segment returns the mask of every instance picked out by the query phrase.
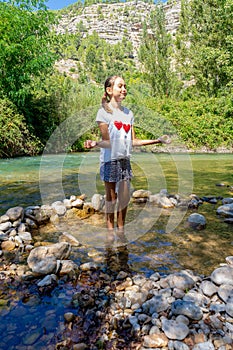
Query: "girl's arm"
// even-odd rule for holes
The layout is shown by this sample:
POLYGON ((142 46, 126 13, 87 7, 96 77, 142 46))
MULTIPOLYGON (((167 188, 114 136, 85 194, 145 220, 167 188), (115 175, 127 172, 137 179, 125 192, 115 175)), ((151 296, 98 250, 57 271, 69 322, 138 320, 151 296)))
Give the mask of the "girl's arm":
POLYGON ((84 143, 84 147, 89 149, 92 148, 97 147, 106 148, 110 148, 111 146, 109 134, 108 129, 108 124, 107 124, 103 122, 98 122, 98 124, 100 131, 102 140, 101 141, 87 140, 84 143))
POLYGON ((168 135, 164 135, 158 138, 159 139, 145 140, 141 140, 136 138, 135 133, 133 126, 132 127, 132 145, 135 146, 143 146, 156 144, 161 143, 166 144, 170 144, 171 142, 171 140, 169 136, 168 135))

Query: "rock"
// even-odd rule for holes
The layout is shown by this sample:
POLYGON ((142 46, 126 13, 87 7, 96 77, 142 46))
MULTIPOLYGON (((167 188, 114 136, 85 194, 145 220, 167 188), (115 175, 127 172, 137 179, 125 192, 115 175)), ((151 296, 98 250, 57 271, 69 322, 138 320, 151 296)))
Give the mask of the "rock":
MULTIPOLYGON (((47 256, 43 257, 43 258, 39 257, 36 260, 33 258, 29 256, 28 261, 28 265, 32 272, 42 275, 54 274, 57 270, 57 259, 53 256, 47 256)), ((30 254, 31 254, 37 247, 30 252, 30 254)))
POLYGON ((87 346, 85 343, 78 343, 73 345, 73 350, 87 350, 88 347, 87 346))
POLYGON ((148 199, 151 194, 151 192, 147 190, 140 189, 135 191, 134 191, 132 195, 132 198, 144 198, 148 199))
POLYGON ((50 218, 54 212, 52 207, 47 205, 44 205, 40 207, 42 208, 37 208, 33 211, 34 219, 38 225, 41 225, 46 223, 49 222, 50 218))
POLYGON ((188 302, 192 302, 202 307, 206 305, 210 302, 209 298, 202 293, 202 292, 198 290, 198 291, 193 289, 193 290, 188 291, 183 298, 183 300, 188 302))
POLYGON ((94 214, 95 210, 91 202, 87 202, 83 204, 83 211, 85 214, 86 215, 94 214))
POLYGON ((81 271, 85 271, 96 270, 98 268, 97 264, 92 262, 87 262, 89 263, 85 263, 80 265, 80 269, 81 271))
POLYGON ((1 216, 0 217, 0 224, 6 222, 10 220, 9 216, 5 214, 1 216))
POLYGON ((175 320, 169 320, 165 318, 162 321, 162 329, 167 337, 170 339, 177 340, 183 340, 188 335, 189 331, 189 330, 188 326, 183 323, 180 323, 175 320))
POLYGON ((58 216, 63 216, 66 212, 67 208, 66 210, 66 207, 63 202, 59 201, 55 201, 57 202, 52 203, 52 205, 51 205, 55 212, 58 216))
POLYGON ((168 284, 170 288, 178 288, 183 291, 188 289, 188 290, 192 288, 194 286, 195 282, 192 278, 188 276, 188 275, 181 272, 177 272, 166 277, 165 280, 168 284))
POLYGON ((37 223, 33 220, 29 218, 26 218, 25 223, 30 227, 28 228, 34 229, 38 228, 38 227, 37 223))
POLYGON ((128 273, 124 271, 120 271, 117 276, 116 278, 117 280, 121 280, 125 279, 128 275, 128 273))
POLYGON ((74 294, 72 299, 72 303, 76 306, 76 305, 81 307, 84 308, 92 308, 94 305, 95 301, 93 297, 89 294, 84 291, 82 291, 74 294))
POLYGON ((200 214, 196 213, 192 213, 188 218, 188 222, 191 227, 198 230, 204 229, 206 226, 206 220, 204 216, 200 214))
POLYGON ((223 198, 222 201, 223 206, 224 205, 228 204, 232 204, 233 202, 233 198, 231 197, 227 197, 229 198, 223 198))
POLYGON ((127 290, 125 293, 125 297, 129 299, 130 300, 132 305, 137 304, 140 306, 141 306, 143 302, 145 302, 147 298, 147 294, 140 292, 136 292, 133 290, 127 290))
POLYGON ((210 324, 213 329, 217 329, 219 330, 223 329, 223 322, 215 315, 210 315, 209 318, 210 324))
POLYGON ((184 343, 180 341, 174 341, 173 344, 174 350, 190 350, 189 346, 184 343))
POLYGON ((233 216, 233 203, 229 204, 226 204, 221 206, 217 208, 217 214, 221 216, 228 217, 232 218, 233 216))
POLYGON ((15 245, 18 246, 23 246, 23 240, 19 237, 21 236, 16 235, 14 238, 15 245))
POLYGON ((72 207, 79 208, 81 209, 82 208, 84 203, 82 199, 78 198, 76 200, 72 201, 71 202, 72 207))
POLYGON ((63 202, 65 206, 67 210, 68 209, 72 208, 72 201, 70 199, 66 199, 66 197, 63 201, 63 202))
POLYGON ((93 207, 96 211, 100 211, 103 207, 105 200, 104 201, 104 196, 99 194, 94 194, 92 197, 91 202, 93 207))
POLYGON ((79 269, 78 265, 76 264, 71 260, 60 260, 60 265, 61 263, 59 273, 61 275, 71 274, 75 275, 76 273, 79 269))
POLYGON ((6 215, 9 217, 10 221, 14 222, 15 221, 19 219, 22 219, 24 214, 24 210, 23 207, 17 206, 18 207, 14 207, 7 210, 6 215))
POLYGON ((54 274, 49 275, 45 276, 42 280, 37 283, 38 288, 39 287, 43 287, 52 285, 52 284, 57 282, 57 276, 54 274))
POLYGON ((71 247, 69 243, 58 243, 48 246, 42 246, 34 248, 30 253, 27 260, 29 266, 32 271, 39 274, 51 274, 56 272, 57 270, 57 260, 62 260, 68 258, 69 255, 71 250, 71 247))
POLYGON ((169 305, 167 301, 167 298, 162 295, 156 295, 142 304, 143 311, 151 315, 154 313, 158 313, 162 311, 164 311, 168 309, 169 305))
POLYGON ((0 231, 4 231, 3 232, 8 230, 12 227, 12 223, 9 221, 5 222, 0 224, 0 231))
POLYGON ((203 316, 203 314, 199 306, 192 302, 180 300, 179 299, 174 302, 173 302, 171 307, 171 311, 173 315, 183 315, 188 317, 193 320, 200 320, 203 316))
POLYGON ((215 284, 210 281, 202 281, 202 282, 200 286, 201 289, 204 294, 210 297, 214 295, 217 291, 218 290, 215 284))
POLYGON ((8 235, 5 233, 1 231, 0 232, 0 242, 8 240, 8 235))
POLYGON ((28 346, 33 346, 33 344, 35 344, 37 340, 41 337, 42 334, 40 329, 36 329, 38 330, 34 330, 30 332, 27 332, 26 336, 22 339, 23 345, 28 346))
POLYGON ((186 316, 180 315, 179 314, 176 318, 176 321, 179 323, 183 323, 188 326, 189 324, 189 320, 186 316))
MULTIPOLYGON (((233 318, 233 298, 232 298, 228 299, 228 300, 226 304, 226 312, 229 316, 233 318)), ((233 328, 232 331, 233 333, 233 328)))
POLYGON ((159 194, 150 195, 149 198, 149 202, 157 205, 163 208, 173 208, 174 206, 173 202, 170 199, 159 193, 159 194))
POLYGON ((26 224, 21 222, 19 222, 19 224, 17 228, 18 232, 19 233, 26 232, 27 228, 26 224))
POLYGON ((133 283, 138 286, 142 287, 146 282, 147 280, 145 276, 141 275, 136 275, 134 276, 133 277, 133 283))
POLYGON ((211 279, 214 283, 218 285, 227 284, 233 285, 233 266, 228 265, 226 266, 220 267, 214 270, 211 275, 211 279))
POLYGON ((64 314, 64 318, 66 322, 71 322, 75 319, 75 315, 71 312, 68 312, 64 314))
POLYGON ((226 256, 226 260, 225 258, 226 262, 230 265, 233 265, 233 256, 228 256, 227 258, 226 256))
POLYGON ((159 333, 161 334, 155 334, 147 335, 144 337, 143 344, 146 348, 159 348, 166 347, 168 343, 168 339, 165 334, 159 333))
POLYGON ((220 287, 219 287, 217 292, 219 297, 226 303, 231 297, 233 300, 233 283, 232 285, 226 284, 227 285, 222 284, 224 285, 220 285, 220 287))
POLYGON ((207 342, 200 343, 195 345, 192 350, 215 350, 214 345, 213 346, 212 342, 209 341, 207 342))
POLYGON ((80 246, 80 244, 78 240, 72 235, 66 232, 63 232, 61 236, 59 238, 59 242, 67 242, 71 244, 71 246, 76 246, 74 247, 80 246))
POLYGON ((4 251, 10 251, 14 250, 15 246, 15 242, 14 242, 10 240, 5 240, 7 241, 3 241, 1 244, 1 249, 4 251))
POLYGON ((30 232, 19 232, 18 235, 22 241, 26 244, 30 244, 33 240, 30 232))

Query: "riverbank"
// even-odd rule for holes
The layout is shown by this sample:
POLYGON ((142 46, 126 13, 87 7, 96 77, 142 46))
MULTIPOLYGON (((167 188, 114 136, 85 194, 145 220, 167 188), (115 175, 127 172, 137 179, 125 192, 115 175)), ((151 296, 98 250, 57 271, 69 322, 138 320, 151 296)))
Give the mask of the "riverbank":
MULTIPOLYGON (((85 202, 85 195, 77 197, 73 196, 62 202, 55 202, 51 206, 15 207, 8 210, 1 218, 1 242, 0 275, 1 295, 0 299, 2 322, 0 328, 3 335, 0 344, 1 349, 53 349, 88 349, 92 350, 105 349, 131 349, 206 350, 210 349, 231 350, 233 345, 233 258, 229 256, 219 267, 214 269, 208 276, 198 274, 190 270, 186 269, 167 274, 155 271, 148 276, 134 272, 129 266, 127 244, 117 240, 114 244, 105 246, 101 249, 90 250, 85 262, 81 259, 79 264, 71 259, 75 250, 88 250, 88 246, 83 245, 69 232, 58 232, 48 241, 43 241, 38 234, 38 227, 56 223, 66 216, 68 223, 75 216, 79 224, 87 218, 91 218, 104 207, 102 195, 94 195, 91 202, 85 202), (46 303, 52 306, 44 315, 40 309, 46 303)), ((181 204, 187 207, 198 205, 198 199, 193 197, 175 204, 175 199, 161 192, 161 196, 149 197, 148 191, 141 190, 133 194, 135 201, 149 200, 155 205, 167 207, 181 204)), ((226 211, 232 212, 232 204, 225 200, 218 209, 219 215, 226 215, 226 211)), ((197 229, 202 229, 205 224, 201 216, 194 223, 197 229)))
MULTIPOLYGON (((17 290, 18 298, 22 298, 22 305, 14 309, 14 324, 8 324, 8 328, 14 329, 15 346, 9 346, 9 336, 4 329, 4 324, 8 319, 8 312, 6 306, 2 316, 3 322, 0 327, 2 336, 0 343, 2 349, 58 349, 90 350, 107 349, 111 350, 130 349, 147 350, 152 349, 181 350, 206 350, 210 349, 231 350, 233 345, 233 309, 232 298, 233 258, 229 257, 222 266, 214 270, 210 276, 199 276, 187 270, 164 276, 156 272, 147 278, 141 274, 133 274, 128 270, 119 270, 119 264, 113 264, 107 269, 102 266, 92 262, 81 264, 73 277, 60 277, 53 275, 52 281, 44 283, 39 277, 35 280, 16 282, 17 278, 10 278, 11 290, 17 290), (62 318, 56 317, 54 307, 48 312, 46 320, 44 314, 37 316, 40 323, 35 327, 35 318, 30 325, 30 315, 24 313, 24 307, 29 312, 49 300, 48 296, 53 294, 55 290, 60 292, 58 303, 62 303, 61 294, 66 300, 66 308, 62 318), (22 324, 29 325, 26 332, 22 332, 22 324), (15 329, 21 322, 21 331, 15 333, 15 329), (55 330, 51 332, 51 322, 55 330)), ((60 308, 54 302, 54 295, 51 299, 53 306, 60 308)), ((9 276, 4 282, 9 282, 9 276)))

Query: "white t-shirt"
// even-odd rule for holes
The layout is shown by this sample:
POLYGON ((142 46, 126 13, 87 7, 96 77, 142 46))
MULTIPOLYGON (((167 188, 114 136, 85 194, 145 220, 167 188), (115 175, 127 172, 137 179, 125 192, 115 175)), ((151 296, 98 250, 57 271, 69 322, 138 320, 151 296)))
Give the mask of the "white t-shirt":
POLYGON ((113 108, 113 113, 109 113, 103 107, 98 110, 96 121, 101 122, 108 124, 108 129, 110 138, 111 148, 101 148, 100 159, 101 162, 107 162, 113 160, 125 158, 129 158, 130 156, 132 145, 132 134, 131 129, 134 122, 134 117, 132 111, 124 107, 122 111, 117 110, 113 108))

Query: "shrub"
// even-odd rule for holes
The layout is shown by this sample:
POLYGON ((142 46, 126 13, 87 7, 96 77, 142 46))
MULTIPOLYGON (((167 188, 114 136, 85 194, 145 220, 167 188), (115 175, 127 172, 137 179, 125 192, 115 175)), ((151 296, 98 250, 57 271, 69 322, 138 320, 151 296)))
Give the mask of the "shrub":
POLYGON ((0 157, 4 158, 9 157, 28 155, 34 155, 38 153, 40 149, 41 145, 38 139, 31 135, 28 130, 23 116, 18 113, 16 108, 14 104, 5 98, 5 99, 0 100, 0 157))

